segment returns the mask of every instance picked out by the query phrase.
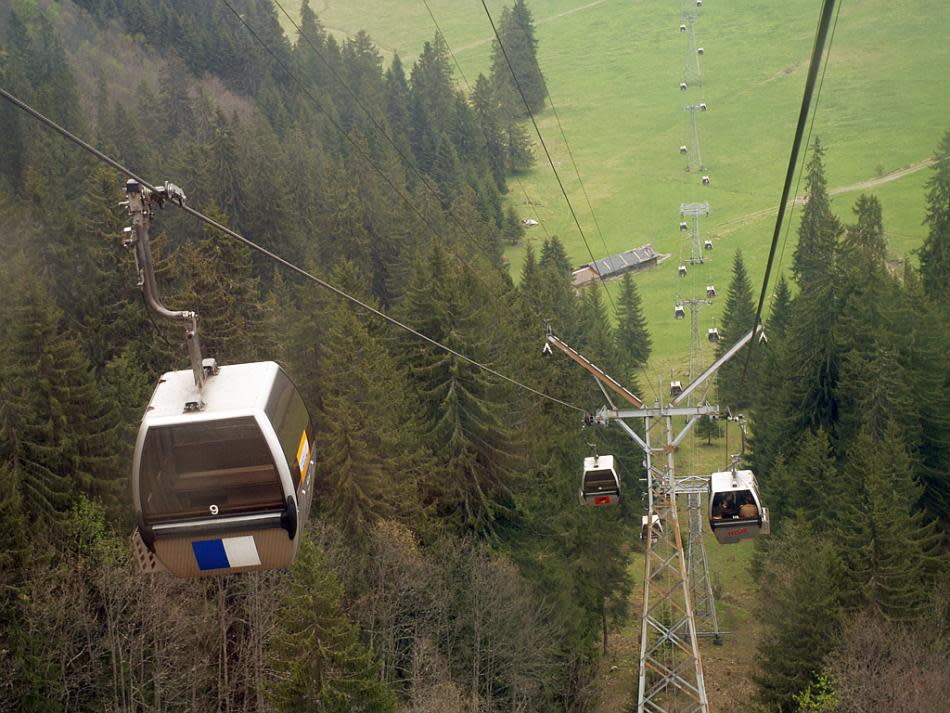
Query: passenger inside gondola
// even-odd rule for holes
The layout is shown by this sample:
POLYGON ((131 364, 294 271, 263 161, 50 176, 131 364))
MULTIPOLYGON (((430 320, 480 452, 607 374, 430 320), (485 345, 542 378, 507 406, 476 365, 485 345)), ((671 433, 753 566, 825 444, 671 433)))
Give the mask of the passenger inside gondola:
POLYGON ((713 502, 712 513, 713 519, 732 519, 739 516, 739 507, 736 502, 736 498, 735 493, 729 492, 717 495, 713 502))
POLYGON ((750 492, 746 492, 740 497, 739 516, 742 519, 754 519, 758 517, 758 509, 750 492))

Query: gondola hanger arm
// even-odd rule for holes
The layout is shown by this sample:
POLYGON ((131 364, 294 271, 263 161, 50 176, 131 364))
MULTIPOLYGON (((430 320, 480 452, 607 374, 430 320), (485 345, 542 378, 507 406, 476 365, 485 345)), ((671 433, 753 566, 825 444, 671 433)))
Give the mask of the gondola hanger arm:
POLYGON ((555 348, 567 356, 573 361, 590 373, 600 383, 639 409, 643 406, 643 402, 634 394, 608 374, 551 332, 550 327, 546 339, 546 351, 550 351, 551 347, 555 348))

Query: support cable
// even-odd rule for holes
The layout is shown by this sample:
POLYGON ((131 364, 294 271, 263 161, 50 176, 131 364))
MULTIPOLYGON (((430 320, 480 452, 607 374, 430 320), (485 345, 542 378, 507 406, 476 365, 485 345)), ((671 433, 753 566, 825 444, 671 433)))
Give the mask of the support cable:
MULTIPOLYGON (((586 410, 576 405, 546 394, 443 344, 395 318, 368 304, 330 283, 316 276, 184 203, 168 202, 207 225, 214 228, 293 272, 313 282, 423 341, 469 364, 528 392, 569 409, 586 414, 586 410)), ((151 191, 156 191, 156 187, 126 167, 39 112, 0 86, 0 96, 31 116, 47 127, 96 157, 122 174, 136 181, 151 191)))
MULTIPOLYGON (((442 198, 427 176, 405 155, 355 91, 346 82, 320 52, 278 1, 274 0, 276 4, 334 76, 350 94, 372 122, 377 130, 396 152, 408 170, 414 172, 431 195, 441 204, 442 198)), ((443 239, 438 230, 419 209, 415 204, 382 170, 369 154, 342 127, 331 115, 325 114, 326 118, 351 146, 356 150, 399 196, 423 221, 435 237, 443 239)), ((247 22, 243 15, 239 14, 228 0, 221 0, 261 46, 310 99, 318 109, 321 105, 299 77, 295 75, 247 22)), ((458 217, 450 206, 444 210, 448 216, 470 240, 472 245, 479 245, 479 239, 458 217)), ((476 276, 476 280, 484 284, 482 280, 476 276)))
MULTIPOLYGON (((753 325, 753 333, 757 330, 760 322, 770 276, 781 232, 788 199, 812 99, 817 77, 832 16, 835 6, 835 0, 823 0, 823 5, 807 76, 799 117, 795 133, 769 253, 762 287, 753 325)), ((746 356, 742 379, 743 383, 747 374, 755 344, 753 339, 746 356)))
POLYGON ((480 0, 489 21, 496 39, 505 59, 515 85, 520 96, 561 191, 568 206, 571 215, 591 259, 591 265, 600 280, 612 308, 616 311, 616 307, 608 289, 604 278, 599 269, 585 234, 546 144, 539 127, 515 72, 509 56, 485 1, 480 0))
POLYGON ((545 82, 545 92, 554 116, 561 136, 566 148, 576 176, 585 198, 590 213, 605 250, 605 256, 610 256, 610 250, 607 245, 605 238, 595 213, 585 185, 582 179, 570 145, 564 131, 553 99, 545 82))
MULTIPOLYGON (((815 123, 822 90, 830 58, 831 47, 833 46, 839 16, 842 3, 839 2, 828 43, 828 49, 815 97, 815 110, 812 114, 808 132, 804 143, 805 149, 798 168, 798 175, 789 213, 789 219, 786 223, 782 246, 779 255, 777 271, 781 276, 784 255, 791 227, 800 189, 800 185, 803 178, 808 152, 815 123)), ((770 310, 774 303, 775 287, 773 286, 770 297, 770 310)))

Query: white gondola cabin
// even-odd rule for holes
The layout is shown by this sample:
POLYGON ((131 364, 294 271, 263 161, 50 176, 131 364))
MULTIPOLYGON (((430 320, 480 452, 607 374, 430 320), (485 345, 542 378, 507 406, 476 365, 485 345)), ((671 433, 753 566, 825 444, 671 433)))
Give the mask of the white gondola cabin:
POLYGON ((681 24, 679 27, 679 31, 682 32, 686 32, 686 28, 687 29, 685 24, 681 24))
POLYGON ((221 367, 217 374, 208 377, 200 394, 204 404, 200 409, 185 407, 196 395, 193 371, 168 372, 160 379, 142 421, 135 448, 132 481, 137 532, 134 538, 137 558, 145 571, 166 570, 181 578, 290 567, 294 559, 311 504, 314 466, 314 434, 310 416, 296 388, 275 362, 264 362, 221 367))
POLYGON ((681 82, 679 86, 679 87, 681 91, 685 91, 688 87, 687 83, 685 82, 681 82))
POLYGON ((709 185, 710 183, 710 178, 708 175, 704 175, 703 177, 702 175, 702 184, 705 185, 709 185))
POLYGON ((678 273, 680 277, 686 277, 687 273, 687 268, 685 264, 680 264, 678 268, 678 273))
POLYGON ((719 342, 721 338, 719 332, 717 328, 709 328, 707 334, 708 341, 713 342, 719 342))
POLYGON ((710 240, 705 240, 704 243, 704 249, 708 251, 709 251, 713 250, 714 246, 712 241, 710 240))
POLYGON ((699 105, 700 110, 704 112, 707 111, 707 105, 705 102, 701 102, 699 105))
POLYGON ((768 510, 762 506, 756 481, 751 470, 738 470, 714 473, 710 476, 709 487, 709 519, 711 530, 721 544, 731 544, 760 535, 770 535, 768 510))
POLYGON ((609 455, 585 457, 580 492, 580 500, 582 505, 597 506, 613 505, 619 503, 620 495, 620 481, 615 465, 613 456, 609 455))
POLYGON ((699 47, 698 49, 697 47, 697 54, 700 55, 704 55, 704 49, 703 47, 699 47))
POLYGON ((649 531, 650 533, 650 541, 653 545, 657 544, 663 533, 663 521, 656 513, 649 515, 643 515, 641 519, 641 526, 640 537, 641 541, 646 542, 649 531), (652 521, 652 532, 650 532, 650 525, 652 521))
POLYGON ((675 319, 680 320, 685 318, 685 310, 682 304, 676 304, 674 310, 674 315, 675 319))
POLYGON ((689 227, 688 223, 680 221, 679 225, 680 231, 684 231, 682 232, 688 231, 689 227))
POLYGON ((670 382, 670 395, 674 397, 682 393, 683 389, 681 381, 675 380, 670 382))
POLYGON ((684 145, 680 145, 679 149, 679 153, 685 156, 688 152, 688 147, 684 145))
POLYGON ((706 294, 707 298, 711 298, 716 297, 717 293, 714 285, 706 285, 706 294))

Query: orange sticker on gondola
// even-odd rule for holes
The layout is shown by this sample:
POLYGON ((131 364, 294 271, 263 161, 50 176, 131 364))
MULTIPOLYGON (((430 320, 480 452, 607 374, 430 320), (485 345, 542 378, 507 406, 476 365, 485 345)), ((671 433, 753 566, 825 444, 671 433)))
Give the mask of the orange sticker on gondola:
POLYGON ((306 431, 302 432, 302 433, 297 453, 297 460, 300 472, 300 480, 302 482, 306 474, 310 458, 310 446, 307 437, 306 431))

